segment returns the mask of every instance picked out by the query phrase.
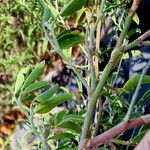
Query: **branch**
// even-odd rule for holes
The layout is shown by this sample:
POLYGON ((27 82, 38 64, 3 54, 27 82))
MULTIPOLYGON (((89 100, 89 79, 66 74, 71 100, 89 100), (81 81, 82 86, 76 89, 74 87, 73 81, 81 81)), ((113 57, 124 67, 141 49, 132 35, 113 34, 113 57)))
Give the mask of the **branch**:
MULTIPOLYGON (((106 0, 102 0, 101 3, 100 12, 99 9, 99 5, 97 0, 96 3, 96 8, 95 8, 97 12, 95 13, 99 13, 96 21, 93 28, 91 30, 89 36, 89 42, 87 39, 88 43, 88 54, 89 64, 91 79, 91 91, 92 89, 91 93, 95 90, 96 86, 96 82, 98 77, 98 60, 97 56, 95 59, 95 63, 93 60, 93 54, 92 54, 94 50, 95 38, 95 32, 97 28, 96 43, 96 47, 95 52, 96 57, 98 54, 99 46, 98 47, 100 40, 100 33, 102 18, 104 15, 104 11, 103 11, 105 3, 106 0), (99 34, 99 38, 98 36, 99 34)), ((89 30, 88 28, 87 30, 89 30)))
POLYGON ((96 86, 96 79, 95 70, 93 62, 93 53, 92 55, 93 48, 92 44, 95 45, 93 44, 95 43, 90 44, 91 42, 89 41, 93 41, 93 40, 89 38, 90 29, 89 24, 87 26, 86 33, 85 48, 86 46, 88 57, 88 69, 90 73, 91 78, 90 89, 88 93, 89 97, 94 90, 96 86))
POLYGON ((97 18, 98 22, 96 25, 95 30, 96 28, 96 38, 95 53, 95 61, 94 63, 96 75, 96 79, 98 79, 99 75, 99 65, 98 67, 99 60, 98 55, 100 48, 100 44, 102 32, 101 28, 102 30, 102 20, 104 16, 104 11, 103 9, 106 1, 105 0, 101 1, 101 6, 99 5, 99 1, 97 0, 96 3, 96 15, 100 17, 97 18))
POLYGON ((127 45, 128 46, 124 46, 120 49, 123 51, 128 51, 128 50, 133 48, 137 46, 139 47, 145 45, 145 46, 148 45, 149 46, 150 45, 150 41, 143 41, 146 40, 149 36, 150 38, 150 30, 147 31, 135 40, 127 45))
POLYGON ((125 38, 125 36, 126 36, 130 25, 132 21, 132 19, 135 14, 136 10, 137 10, 139 5, 141 1, 142 0, 134 0, 130 10, 129 13, 128 17, 125 23, 125 25, 123 31, 122 31, 120 36, 116 45, 116 48, 119 48, 122 44, 125 38))
POLYGON ((102 117, 103 111, 104 107, 103 109, 102 96, 100 96, 98 103, 99 107, 97 108, 99 109, 96 121, 97 121, 95 127, 93 135, 94 138, 96 136, 99 130, 100 125, 102 117))
POLYGON ((147 124, 150 124, 150 114, 147 115, 146 115, 133 119, 132 119, 126 122, 123 122, 110 129, 99 135, 93 138, 82 144, 80 150, 92 150, 97 147, 103 144, 107 144, 108 143, 115 137, 129 129, 140 126, 147 124))

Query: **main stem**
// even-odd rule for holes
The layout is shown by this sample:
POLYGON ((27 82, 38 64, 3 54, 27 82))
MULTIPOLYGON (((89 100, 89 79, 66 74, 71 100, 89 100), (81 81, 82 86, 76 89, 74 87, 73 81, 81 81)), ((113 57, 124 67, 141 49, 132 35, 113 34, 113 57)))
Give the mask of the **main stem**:
MULTIPOLYGON (((114 66, 116 62, 115 61, 113 62, 109 62, 105 68, 101 77, 100 81, 97 86, 95 91, 92 95, 89 102, 87 111, 85 120, 84 125, 82 132, 81 138, 80 140, 80 144, 84 141, 87 136, 87 135, 89 131, 90 125, 92 118, 92 117, 94 113, 96 103, 99 96, 102 90, 109 75, 114 67, 114 66)), ((119 57, 121 56, 117 55, 119 59, 119 57)))

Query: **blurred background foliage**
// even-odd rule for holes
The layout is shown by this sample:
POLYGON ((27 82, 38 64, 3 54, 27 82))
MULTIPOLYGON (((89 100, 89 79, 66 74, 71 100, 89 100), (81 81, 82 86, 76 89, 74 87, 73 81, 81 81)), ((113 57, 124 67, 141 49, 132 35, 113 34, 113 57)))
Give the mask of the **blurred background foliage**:
MULTIPOLYGON (((42 12, 38 5, 38 1, 12 0, 2 0, 0 3, 0 140, 0 146, 4 141, 4 137, 11 134, 15 127, 18 122, 18 119, 24 118, 24 115, 19 112, 12 109, 12 94, 14 89, 14 85, 17 74, 22 67, 22 66, 26 66, 30 64, 35 64, 48 57, 48 43, 45 39, 41 27, 40 17, 42 12)), ((47 64, 48 62, 51 60, 47 60, 47 64)))
POLYGON ((38 6, 37 5, 37 1, 27 1, 14 0, 16 1, 10 0, 5 0, 2 2, 0 2, 0 37, 1 35, 0 42, 0 86, 1 90, 0 95, 0 101, 1 105, 9 104, 7 103, 11 104, 10 100, 12 96, 11 94, 14 86, 13 87, 14 79, 15 79, 18 72, 22 66, 25 66, 29 64, 33 64, 39 62, 41 58, 41 57, 47 50, 47 42, 44 37, 41 29, 40 16, 40 11, 38 6))

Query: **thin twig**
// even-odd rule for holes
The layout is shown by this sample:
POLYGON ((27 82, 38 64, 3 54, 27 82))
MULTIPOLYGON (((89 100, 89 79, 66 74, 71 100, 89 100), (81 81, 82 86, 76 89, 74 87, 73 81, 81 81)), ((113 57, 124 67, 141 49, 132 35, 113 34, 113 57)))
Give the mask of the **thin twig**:
POLYGON ((142 82, 144 78, 144 76, 149 68, 150 66, 150 60, 147 65, 143 70, 139 81, 135 91, 132 97, 131 102, 129 106, 129 108, 126 115, 124 119, 125 122, 129 120, 131 114, 135 103, 140 89, 141 87, 142 82))
MULTIPOLYGON (((91 78, 91 87, 92 91, 94 91, 96 87, 96 80, 98 77, 98 59, 96 56, 95 61, 97 62, 93 62, 93 53, 94 55, 93 50, 94 52, 95 39, 94 34, 96 29, 98 28, 97 32, 97 36, 96 38, 97 42, 95 52, 95 54, 97 57, 99 48, 98 43, 100 43, 100 34, 102 33, 100 33, 102 18, 104 15, 103 8, 104 10, 105 0, 102 0, 101 3, 100 11, 97 11, 97 13, 99 13, 96 21, 93 28, 92 29, 89 36, 89 47, 88 45, 89 57, 90 70, 91 78)), ((98 2, 97 4, 98 6, 96 7, 99 7, 98 2)), ((97 8, 95 9, 100 9, 98 8, 97 8)))
POLYGON ((85 46, 87 50, 88 62, 88 69, 90 73, 91 77, 90 91, 88 92, 88 96, 89 98, 94 89, 96 85, 94 84, 96 84, 95 77, 95 72, 93 62, 92 47, 89 46, 89 43, 90 39, 89 38, 90 28, 88 23, 87 25, 85 37, 86 37, 85 44, 85 46))
MULTIPOLYGON (((96 42, 95 55, 95 59, 94 63, 96 76, 96 79, 98 79, 99 75, 99 67, 98 63, 99 65, 99 60, 98 56, 100 48, 101 33, 101 22, 103 21, 100 20, 97 26, 96 33, 96 42)), ((100 10, 98 0, 97 0, 97 4, 96 7, 97 5, 96 9, 96 13, 97 15, 100 14, 100 10)))
POLYGON ((101 95, 98 102, 99 106, 98 109, 99 107, 99 109, 97 117, 97 120, 96 125, 94 130, 93 137, 96 136, 99 130, 100 125, 102 117, 103 111, 102 97, 101 95))

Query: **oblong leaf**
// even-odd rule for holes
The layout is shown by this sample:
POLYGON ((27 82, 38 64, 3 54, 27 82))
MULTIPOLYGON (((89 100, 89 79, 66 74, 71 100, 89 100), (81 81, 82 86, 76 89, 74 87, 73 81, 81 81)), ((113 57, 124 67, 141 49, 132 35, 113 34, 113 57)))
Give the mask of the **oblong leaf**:
POLYGON ((81 9, 85 3, 87 1, 85 0, 70 0, 62 9, 60 13, 60 15, 64 16, 68 16, 77 11, 81 9))
POLYGON ((25 80, 24 74, 23 74, 21 70, 18 74, 16 81, 14 94, 17 94, 21 88, 25 80))
POLYGON ((22 73, 25 75, 27 75, 29 72, 31 68, 31 66, 29 65, 26 67, 21 69, 22 73))
POLYGON ((34 95, 30 95, 28 96, 27 96, 21 99, 22 104, 23 103, 30 102, 34 100, 36 96, 34 95))
POLYGON ((29 93, 42 88, 47 86, 50 84, 46 81, 38 81, 40 82, 33 83, 28 86, 23 92, 24 93, 29 93))
POLYGON ((145 92, 141 99, 137 102, 137 107, 141 107, 141 105, 145 103, 145 102, 149 100, 150 96, 150 90, 146 91, 148 92, 145 92))
POLYGON ((63 49, 67 49, 67 48, 75 46, 84 42, 84 36, 82 34, 76 33, 77 34, 73 33, 66 33, 65 35, 61 35, 58 39, 58 42, 62 50, 63 49))
POLYGON ((54 125, 57 126, 64 118, 69 112, 69 110, 63 110, 61 111, 54 115, 56 116, 53 118, 54 125))
POLYGON ((63 31, 59 34, 57 35, 57 39, 63 38, 63 37, 71 34, 71 31, 69 30, 65 30, 63 31))
MULTIPOLYGON (((142 75, 136 75, 134 76, 127 81, 123 87, 124 91, 126 92, 130 92, 138 83, 140 79, 140 76, 142 75)), ((145 75, 143 79, 142 85, 143 84, 150 84, 150 76, 146 75, 145 75)))
POLYGON ((53 16, 51 11, 46 5, 44 8, 43 17, 43 21, 42 19, 43 23, 44 23, 48 21, 50 17, 52 17, 53 16))
POLYGON ((130 53, 128 52, 123 55, 123 59, 129 59, 131 57, 138 57, 142 55, 142 52, 139 50, 134 50, 130 51, 130 53))
POLYGON ((59 85, 57 84, 53 86, 49 89, 36 97, 35 99, 39 101, 40 102, 44 101, 48 99, 54 95, 56 92, 57 94, 58 88, 59 90, 59 85))
POLYGON ((66 116, 65 117, 62 121, 61 123, 64 123, 69 121, 77 123, 83 123, 84 121, 84 117, 80 115, 75 114, 71 114, 66 116))
POLYGON ((51 97, 50 99, 46 100, 43 102, 43 101, 38 105, 36 106, 34 111, 37 113, 46 113, 50 111, 57 106, 72 98, 72 94, 65 92, 67 93, 62 93, 51 97))
POLYGON ((80 134, 81 128, 81 126, 80 126, 76 123, 70 121, 63 123, 62 123, 57 126, 68 130, 72 132, 73 133, 80 134))
POLYGON ((23 84, 23 88, 26 88, 28 86, 34 81, 41 75, 42 75, 43 71, 44 71, 45 63, 44 61, 42 62, 35 67, 35 68, 29 75, 25 81, 24 86, 23 84))
POLYGON ((61 139, 70 138, 68 139, 72 138, 76 138, 75 137, 73 134, 65 132, 61 133, 58 133, 50 137, 49 136, 49 140, 56 139, 61 139))
POLYGON ((25 80, 25 76, 24 75, 28 74, 30 69, 30 65, 26 67, 21 69, 18 74, 17 77, 15 87, 14 95, 18 93, 21 88, 22 87, 25 80))
POLYGON ((133 16, 133 20, 138 26, 140 24, 140 20, 136 12, 135 15, 133 16))
POLYGON ((60 93, 56 95, 55 95, 48 99, 44 101, 39 102, 44 105, 44 104, 47 105, 48 103, 52 103, 53 102, 66 100, 72 98, 73 95, 71 93, 63 92, 65 93, 60 93))

